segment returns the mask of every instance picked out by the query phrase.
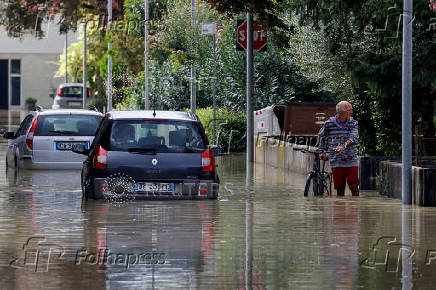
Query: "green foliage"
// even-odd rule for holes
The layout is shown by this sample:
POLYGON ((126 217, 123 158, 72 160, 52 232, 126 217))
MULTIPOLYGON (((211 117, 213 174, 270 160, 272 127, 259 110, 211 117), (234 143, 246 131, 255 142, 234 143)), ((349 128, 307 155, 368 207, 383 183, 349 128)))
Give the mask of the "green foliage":
POLYGON ((26 98, 25 103, 31 105, 35 105, 37 103, 37 99, 31 97, 27 97, 29 98, 26 98))
MULTIPOLYGON (((232 152, 245 150, 246 138, 246 116, 244 112, 231 110, 224 108, 219 108, 216 112, 216 145, 223 148, 228 152, 229 146, 232 152)), ((198 109, 196 113, 204 127, 210 144, 213 144, 213 107, 206 107, 208 108, 198 109)))
MULTIPOLYGON (((157 24, 159 31, 151 37, 151 45, 154 58, 151 62, 150 74, 151 102, 156 101, 157 108, 179 110, 189 106, 189 65, 193 64, 196 68, 197 74, 197 107, 212 106, 212 64, 211 37, 200 36, 199 24, 192 30, 189 16, 190 4, 183 1, 174 1, 174 5, 162 19, 157 24)), ((336 101, 332 93, 322 90, 316 82, 310 80, 301 74, 291 54, 280 48, 271 40, 266 52, 255 53, 254 70, 255 75, 254 106, 258 109, 276 103, 284 103, 292 100, 299 101, 336 101)), ((203 2, 199 1, 197 6, 197 17, 200 21, 209 22, 214 21, 218 23, 217 40, 217 105, 236 108, 240 110, 245 110, 246 97, 245 60, 245 53, 234 49, 236 18, 224 18, 208 8, 203 2)), ((129 98, 125 107, 142 107, 143 101, 143 76, 132 84, 132 89, 127 89, 129 98)))
MULTIPOLYGON (((295 0, 289 1, 291 9, 297 11, 302 24, 311 24, 316 28, 321 29, 326 39, 330 53, 345 65, 345 70, 351 77, 353 88, 353 101, 371 117, 361 114, 360 130, 367 140, 376 140, 376 152, 387 155, 400 155, 401 146, 401 85, 402 31, 399 20, 402 12, 402 1, 397 0, 391 1, 339 1, 295 0)), ((436 68, 436 62, 434 58, 434 30, 428 28, 434 13, 429 9, 427 1, 419 1, 414 4, 413 62, 414 66, 413 85, 414 121, 421 119, 424 124, 426 137, 434 137, 433 112, 435 96, 435 80, 430 77, 436 68)), ((362 147, 366 153, 374 153, 373 146, 369 143, 362 147)))

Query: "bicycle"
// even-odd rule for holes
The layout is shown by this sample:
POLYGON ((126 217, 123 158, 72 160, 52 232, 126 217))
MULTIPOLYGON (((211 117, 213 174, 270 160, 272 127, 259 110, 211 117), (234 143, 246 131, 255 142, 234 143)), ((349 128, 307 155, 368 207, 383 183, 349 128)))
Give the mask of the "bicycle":
POLYGON ((311 151, 306 149, 300 148, 294 148, 295 151, 299 151, 303 153, 309 153, 315 156, 313 164, 313 170, 308 174, 305 186, 304 193, 305 198, 307 195, 314 196, 322 196, 326 195, 331 197, 332 189, 332 176, 330 172, 325 172, 325 160, 322 164, 322 169, 321 167, 319 155, 321 154, 317 151, 311 151))

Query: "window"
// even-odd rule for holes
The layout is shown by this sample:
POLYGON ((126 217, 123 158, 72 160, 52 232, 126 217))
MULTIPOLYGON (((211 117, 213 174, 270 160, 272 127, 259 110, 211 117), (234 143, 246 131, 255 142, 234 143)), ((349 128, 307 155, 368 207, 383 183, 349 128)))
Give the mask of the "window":
POLYGON ((35 130, 35 136, 94 136, 102 118, 100 116, 92 115, 64 115, 59 114, 55 115, 39 115, 37 126, 35 130))
POLYGON ((23 121, 21 124, 19 129, 17 133, 18 136, 25 135, 27 131, 30 127, 33 119, 33 115, 28 115, 23 121))
POLYGON ((21 74, 21 60, 11 60, 11 74, 21 74))
POLYGON ((9 62, 11 63, 10 68, 10 100, 11 105, 15 106, 19 106, 21 103, 21 60, 17 59, 13 59, 9 62))
POLYGON ((205 144, 197 126, 195 122, 185 121, 159 120, 161 121, 147 120, 118 120, 113 123, 110 138, 110 150, 119 151, 126 151, 130 149, 139 148, 146 149, 153 148, 160 152, 174 152, 201 151, 205 149, 205 144))

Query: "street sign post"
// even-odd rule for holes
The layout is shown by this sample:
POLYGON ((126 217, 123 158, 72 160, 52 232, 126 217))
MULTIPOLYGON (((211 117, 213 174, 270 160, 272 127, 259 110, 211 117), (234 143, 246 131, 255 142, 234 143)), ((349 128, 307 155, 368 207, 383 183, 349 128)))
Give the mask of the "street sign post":
MULTIPOLYGON (((253 51, 265 51, 267 47, 267 43, 268 39, 267 34, 267 30, 266 26, 262 25, 257 22, 254 22, 253 27, 253 51)), ((237 31, 236 48, 238 50, 247 50, 247 20, 237 20, 237 26, 236 33, 237 31)))
POLYGON ((214 23, 202 23, 201 26, 201 34, 204 36, 210 35, 214 35, 216 30, 216 24, 214 23))
POLYGON ((212 87, 213 101, 213 144, 216 145, 216 23, 202 23, 201 26, 201 32, 203 36, 213 35, 212 36, 213 38, 212 41, 213 67, 212 87))

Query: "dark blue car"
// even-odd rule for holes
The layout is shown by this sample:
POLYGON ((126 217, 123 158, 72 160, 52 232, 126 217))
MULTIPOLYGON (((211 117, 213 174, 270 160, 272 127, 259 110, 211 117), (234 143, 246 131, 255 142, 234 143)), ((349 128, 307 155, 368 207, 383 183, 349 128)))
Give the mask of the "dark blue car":
POLYGON ((217 199, 219 187, 219 178, 216 171, 214 158, 208 144, 208 139, 201 124, 196 115, 184 112, 164 111, 114 111, 107 113, 103 119, 97 132, 93 143, 89 149, 80 144, 75 145, 73 152, 87 155, 82 171, 82 190, 84 198, 91 198, 95 199, 108 198, 117 200, 122 199, 168 199, 217 199))

